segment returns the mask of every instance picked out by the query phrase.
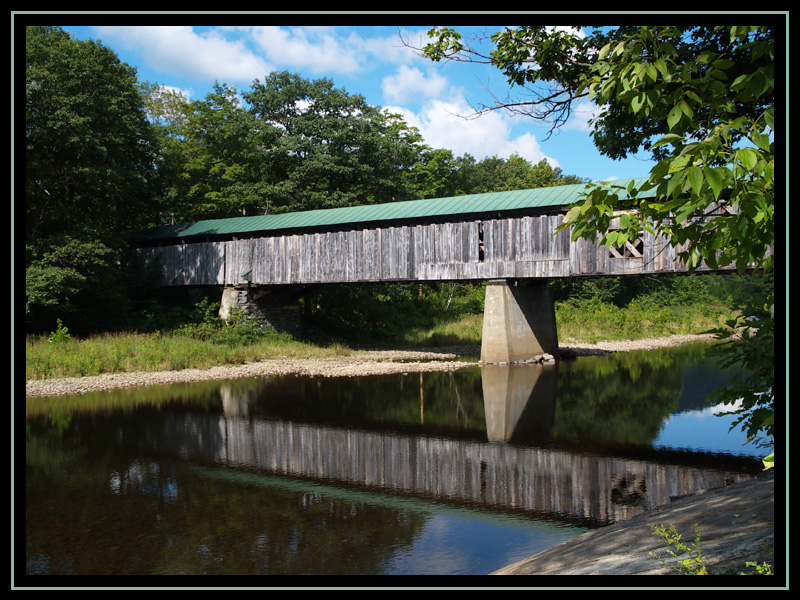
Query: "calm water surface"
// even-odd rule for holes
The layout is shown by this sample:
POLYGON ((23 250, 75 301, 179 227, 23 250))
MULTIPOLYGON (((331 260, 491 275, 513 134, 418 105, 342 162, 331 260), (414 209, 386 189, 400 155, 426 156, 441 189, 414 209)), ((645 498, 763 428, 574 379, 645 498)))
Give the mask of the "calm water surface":
POLYGON ((758 471, 764 451, 746 444, 738 430, 728 434, 730 418, 718 417, 704 396, 732 375, 719 370, 703 346, 582 358, 555 366, 469 367, 459 371, 355 378, 273 377, 157 387, 26 401, 26 574, 31 575, 129 575, 175 574, 264 575, 486 574, 587 531, 635 516, 676 496, 745 479, 758 471))

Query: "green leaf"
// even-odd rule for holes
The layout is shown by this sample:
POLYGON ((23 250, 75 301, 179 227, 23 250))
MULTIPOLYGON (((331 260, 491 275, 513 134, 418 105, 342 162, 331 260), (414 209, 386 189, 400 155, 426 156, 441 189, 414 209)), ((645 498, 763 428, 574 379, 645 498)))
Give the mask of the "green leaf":
POLYGON ((659 181, 665 177, 669 172, 671 161, 668 157, 655 165, 651 170, 649 178, 649 182, 655 185, 658 185, 659 181))
POLYGON ((574 206, 569 209, 563 220, 564 225, 565 224, 569 223, 581 215, 581 210, 580 206, 574 206))
POLYGON ((754 98, 757 98, 771 90, 770 83, 763 71, 758 70, 753 73, 748 82, 748 89, 754 98))
POLYGON ((736 150, 736 155, 740 163, 750 172, 756 164, 758 159, 758 156, 755 151, 747 148, 736 150))
POLYGON ((703 166, 703 172, 714 194, 714 200, 718 199, 722 189, 724 179, 722 170, 717 167, 703 166))
POLYGON ((667 189, 667 195, 671 197, 677 192, 679 193, 681 191, 679 186, 681 185, 684 179, 685 175, 685 171, 673 173, 668 182, 667 189))
POLYGON ((774 452, 766 456, 762 459, 762 463, 764 464, 765 470, 772 468, 774 468, 774 452))
POLYGON ((729 59, 725 58, 719 58, 714 61, 713 64, 716 67, 720 69, 729 69, 735 65, 735 62, 729 59))
POLYGON ((769 135, 757 132, 753 132, 751 137, 753 141, 760 149, 768 152, 770 149, 769 135))
POLYGON ((683 136, 675 133, 668 133, 660 139, 650 147, 651 149, 659 147, 668 143, 672 143, 679 140, 683 140, 683 136))
POLYGON ((708 50, 704 50, 697 56, 696 61, 702 63, 707 64, 712 62, 716 58, 717 54, 708 50))
POLYGON ((688 168, 687 172, 687 176, 689 180, 691 186, 693 190, 696 195, 700 195, 702 189, 703 183, 703 173, 701 167, 693 166, 688 168))
POLYGON ((732 91, 736 91, 745 87, 745 83, 746 83, 750 76, 749 74, 744 74, 739 76, 731 83, 730 88, 732 91))
POLYGON ((641 109, 644 103, 646 96, 644 92, 641 92, 633 96, 631 100, 631 107, 634 113, 638 113, 641 109))
POLYGON ((687 103, 683 98, 679 104, 680 110, 690 119, 692 118, 694 113, 688 103, 687 103))
POLYGON ((772 130, 774 130, 774 104, 766 110, 764 114, 765 121, 768 127, 772 130))
POLYGON ((670 111, 667 117, 667 122, 670 130, 674 128, 680 121, 683 113, 681 109, 680 105, 675 105, 670 111))
POLYGON ((691 90, 686 90, 685 95, 693 100, 699 104, 703 104, 703 101, 701 97, 695 92, 691 90))

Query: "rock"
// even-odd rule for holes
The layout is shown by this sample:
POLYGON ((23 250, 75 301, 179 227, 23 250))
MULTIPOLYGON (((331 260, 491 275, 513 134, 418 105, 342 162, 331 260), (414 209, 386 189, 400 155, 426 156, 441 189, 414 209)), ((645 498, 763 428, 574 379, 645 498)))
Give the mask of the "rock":
MULTIPOLYGON (((775 471, 771 469, 750 480, 684 497, 654 510, 615 524, 580 535, 531 557, 492 573, 498 575, 660 575, 680 574, 673 564, 666 564, 653 555, 675 562, 667 552, 669 547, 664 539, 654 534, 649 525, 674 526, 686 542, 693 542, 696 534, 695 524, 701 532, 700 546, 704 563, 710 574, 725 575, 749 571, 748 561, 775 563, 770 551, 774 546, 774 505, 775 471)), ((781 585, 778 579, 765 585, 781 585)))

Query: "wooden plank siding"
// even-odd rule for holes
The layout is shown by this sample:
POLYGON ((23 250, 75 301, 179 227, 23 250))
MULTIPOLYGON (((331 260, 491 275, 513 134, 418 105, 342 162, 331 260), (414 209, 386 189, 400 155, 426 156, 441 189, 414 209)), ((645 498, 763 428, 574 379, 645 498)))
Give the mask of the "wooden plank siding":
POLYGON ((137 252, 144 262, 158 269, 162 285, 235 285, 247 282, 264 285, 423 280, 478 280, 500 278, 525 278, 667 273, 686 271, 675 259, 676 250, 659 238, 643 232, 640 244, 614 252, 586 240, 570 241, 568 231, 553 235, 563 216, 559 214, 477 219, 437 223, 407 224, 346 230, 265 235, 261 237, 138 248, 137 252))

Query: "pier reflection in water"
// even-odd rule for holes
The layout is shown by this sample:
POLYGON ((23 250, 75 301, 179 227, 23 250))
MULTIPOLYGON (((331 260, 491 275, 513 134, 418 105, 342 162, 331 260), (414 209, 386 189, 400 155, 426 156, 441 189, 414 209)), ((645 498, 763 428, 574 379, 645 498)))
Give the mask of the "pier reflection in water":
MULTIPOLYGON (((555 366, 476 366, 453 372, 355 378, 275 377, 151 389, 162 398, 125 404, 120 399, 136 392, 28 401, 26 556, 28 573, 163 573, 284 574, 487 573, 592 528, 626 519, 681 495, 749 478, 759 467, 755 457, 719 448, 697 450, 653 445, 672 414, 707 408, 696 381, 721 380, 725 376, 702 362, 702 350, 686 359, 675 353, 584 358, 555 366), (72 401, 99 404, 94 409, 80 408, 72 401)), ((713 425, 728 429, 721 418, 713 425)))

